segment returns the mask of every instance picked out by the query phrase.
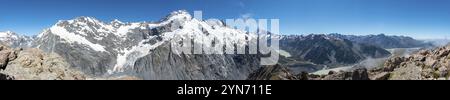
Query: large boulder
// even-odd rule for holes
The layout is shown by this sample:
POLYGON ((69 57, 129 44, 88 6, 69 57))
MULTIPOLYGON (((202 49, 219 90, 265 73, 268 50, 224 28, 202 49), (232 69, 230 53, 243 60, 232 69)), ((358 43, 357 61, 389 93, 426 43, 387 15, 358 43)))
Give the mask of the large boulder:
POLYGON ((10 61, 15 59, 17 54, 17 51, 9 48, 5 46, 0 45, 0 69, 4 70, 5 69, 7 65, 10 61))
POLYGON ((370 80, 368 74, 368 73, 366 68, 359 68, 361 69, 357 69, 353 71, 352 76, 352 80, 370 80))
POLYGON ((0 69, 5 69, 9 61, 8 59, 9 53, 10 52, 0 51, 0 69))
POLYGON ((406 61, 406 58, 402 57, 395 57, 390 59, 389 59, 385 62, 384 71, 392 71, 397 68, 399 67, 402 62, 406 61))

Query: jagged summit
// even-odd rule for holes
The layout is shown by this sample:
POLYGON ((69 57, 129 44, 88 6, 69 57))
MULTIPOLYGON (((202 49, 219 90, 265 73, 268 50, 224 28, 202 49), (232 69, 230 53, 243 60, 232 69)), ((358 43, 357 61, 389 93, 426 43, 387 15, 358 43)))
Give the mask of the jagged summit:
MULTIPOLYGON (((97 35, 106 35, 111 33, 118 36, 123 37, 128 33, 129 33, 129 30, 137 28, 146 29, 176 24, 184 24, 184 22, 192 20, 192 17, 187 11, 183 10, 178 10, 180 11, 175 11, 171 13, 166 17, 164 18, 159 22, 152 23, 142 22, 123 22, 116 19, 108 23, 103 22, 93 17, 89 17, 85 16, 77 17, 73 19, 69 20, 61 20, 59 21, 49 29, 56 28, 58 27, 65 28, 70 31, 74 30, 76 35, 77 34, 81 34, 82 35, 89 36, 88 34, 96 33, 92 35, 97 37, 98 38, 102 38, 97 35)), ((40 36, 46 33, 45 31, 38 35, 39 36, 40 36)))
POLYGON ((93 17, 85 16, 81 16, 79 17, 78 17, 71 21, 74 21, 87 22, 100 22, 100 21, 93 17))
POLYGON ((109 23, 111 24, 111 25, 116 28, 120 27, 125 24, 126 23, 124 23, 121 21, 117 19, 115 19, 109 23))
POLYGON ((192 17, 190 13, 188 11, 184 10, 177 10, 179 11, 175 11, 171 12, 166 18, 163 19, 173 19, 180 18, 191 19, 192 17))

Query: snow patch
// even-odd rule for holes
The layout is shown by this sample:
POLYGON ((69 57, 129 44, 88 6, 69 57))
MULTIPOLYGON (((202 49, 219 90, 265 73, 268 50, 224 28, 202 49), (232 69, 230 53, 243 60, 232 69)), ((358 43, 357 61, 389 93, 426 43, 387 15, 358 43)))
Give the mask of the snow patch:
POLYGON ((139 27, 141 25, 138 23, 132 23, 129 25, 123 26, 118 28, 116 34, 116 35, 121 36, 121 37, 126 35, 128 33, 133 29, 135 29, 139 27))
POLYGON ((86 45, 92 48, 93 50, 102 52, 105 51, 106 51, 102 45, 91 43, 93 42, 88 41, 85 37, 78 35, 77 34, 68 32, 65 28, 56 25, 50 28, 51 33, 52 33, 59 36, 59 37, 67 42, 72 43, 77 43, 86 45))
POLYGON ((155 38, 156 37, 149 37, 151 38, 141 41, 139 44, 132 47, 128 49, 126 48, 121 50, 117 56, 116 62, 117 62, 112 71, 108 71, 108 73, 119 72, 123 72, 125 67, 132 66, 134 66, 134 64, 138 59, 147 55, 150 54, 150 50, 152 50, 161 45, 168 40, 159 41, 153 44, 149 44, 148 41, 149 41, 155 38))

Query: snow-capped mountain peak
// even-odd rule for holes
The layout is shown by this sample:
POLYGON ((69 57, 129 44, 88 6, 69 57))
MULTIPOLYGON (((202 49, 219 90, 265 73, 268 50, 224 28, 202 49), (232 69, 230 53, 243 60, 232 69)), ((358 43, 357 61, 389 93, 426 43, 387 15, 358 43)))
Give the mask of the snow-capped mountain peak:
POLYGON ((69 20, 69 22, 73 23, 71 22, 76 22, 91 23, 100 23, 102 22, 93 17, 81 16, 82 17, 78 17, 72 20, 69 20))
POLYGON ((192 19, 192 16, 189 14, 190 13, 185 10, 177 10, 179 11, 175 11, 170 14, 167 18, 167 19, 172 20, 179 18, 186 19, 192 19))
POLYGON ((78 33, 68 31, 67 29, 62 26, 56 25, 55 25, 48 30, 55 35, 59 36, 62 39, 69 43, 77 43, 86 45, 90 47, 94 50, 99 51, 105 51, 104 47, 101 45, 93 43, 90 41, 86 39, 87 38, 81 35, 87 35, 83 32, 76 32, 78 33))
MULTIPOLYGON (((70 20, 61 21, 56 24, 39 35, 39 39, 36 41, 39 46, 37 46, 45 51, 49 51, 63 54, 66 59, 75 59, 86 62, 70 62, 74 66, 80 66, 81 69, 93 74, 118 73, 133 70, 138 66, 143 65, 135 65, 143 59, 148 59, 147 56, 157 56, 154 51, 159 51, 159 53, 168 54, 179 57, 190 57, 189 55, 185 56, 181 54, 174 53, 168 48, 172 43, 180 38, 184 39, 189 38, 191 39, 196 38, 203 41, 195 41, 193 43, 202 45, 204 47, 212 47, 212 41, 216 43, 230 43, 235 44, 240 47, 244 47, 249 39, 255 39, 256 36, 250 35, 245 32, 227 27, 220 21, 206 21, 195 19, 186 11, 181 10, 173 12, 158 22, 122 22, 118 20, 114 20, 108 23, 103 22, 91 17, 80 17, 70 20), (211 41, 211 42, 205 42, 204 41, 211 41)), ((214 48, 213 52, 223 50, 223 48, 214 48)), ((160 60, 169 60, 162 57, 160 60)), ((166 65, 153 65, 156 66, 168 66, 166 65)))
POLYGON ((0 32, 0 37, 2 40, 8 38, 17 39, 18 38, 17 34, 11 31, 7 31, 5 32, 0 32))
POLYGON ((115 19, 109 23, 114 27, 117 28, 125 24, 126 23, 124 23, 121 21, 117 19, 115 19))
POLYGON ((5 44, 12 47, 30 47, 31 45, 32 40, 33 42, 33 38, 28 36, 25 36, 14 33, 16 32, 9 31, 5 31, 7 32, 0 32, 0 42, 3 44, 5 44))

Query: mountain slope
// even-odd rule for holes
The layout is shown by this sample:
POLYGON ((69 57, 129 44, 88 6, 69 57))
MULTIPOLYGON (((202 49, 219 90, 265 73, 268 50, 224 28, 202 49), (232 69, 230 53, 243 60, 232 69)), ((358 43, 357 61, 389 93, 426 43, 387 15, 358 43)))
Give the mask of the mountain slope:
MULTIPOLYGON (((308 61, 314 63, 312 64, 327 65, 330 67, 342 65, 353 64, 357 63, 367 58, 375 58, 386 57, 390 55, 389 52, 381 48, 369 45, 354 43, 348 40, 344 39, 337 38, 324 35, 316 35, 312 34, 304 36, 300 35, 296 35, 284 36, 281 40, 280 47, 291 55, 288 59, 299 61, 308 61)), ((315 70, 321 69, 320 67, 315 70)), ((293 65, 294 67, 299 65, 293 65)), ((290 61, 285 61, 288 63, 290 61)), ((309 71, 315 71, 313 70, 309 71)))
MULTIPOLYGON (((186 54, 174 54, 170 45, 172 40, 176 40, 175 37, 188 38, 210 37, 223 38, 234 43, 246 41, 247 40, 239 40, 238 36, 253 38, 244 32, 236 30, 223 26, 223 24, 212 24, 192 18, 190 14, 185 11, 175 11, 159 22, 151 23, 147 22, 125 23, 115 20, 109 23, 102 22, 90 17, 81 17, 71 20, 60 21, 56 24, 39 35, 36 40, 35 46, 47 52, 54 52, 59 54, 69 61, 71 65, 80 69, 87 73, 100 76, 105 75, 114 75, 123 74, 134 75, 144 79, 245 79, 248 74, 259 67, 258 55, 222 55, 198 54, 194 55, 186 54), (233 37, 224 37, 223 34, 228 34, 233 37)), ((207 45, 207 43, 194 41, 193 44, 207 45)), ((224 42, 222 39, 215 42, 224 42)), ((242 47, 246 43, 240 43, 242 47)))
POLYGON ((288 36, 282 39, 281 48, 289 52, 294 57, 298 57, 303 59, 308 60, 317 64, 343 63, 355 63, 364 58, 369 57, 377 58, 380 57, 386 57, 389 53, 389 52, 381 48, 376 47, 367 45, 363 45, 351 42, 345 39, 341 39, 337 38, 329 37, 325 35, 315 35, 311 35, 303 36, 288 36))

